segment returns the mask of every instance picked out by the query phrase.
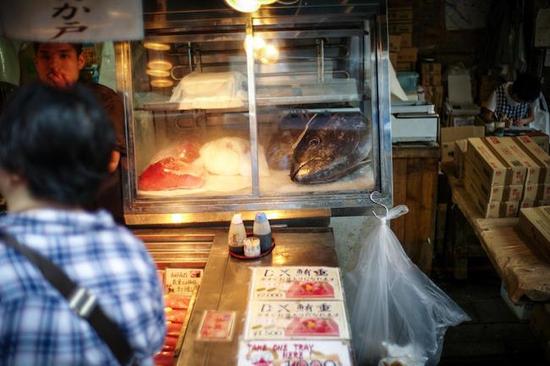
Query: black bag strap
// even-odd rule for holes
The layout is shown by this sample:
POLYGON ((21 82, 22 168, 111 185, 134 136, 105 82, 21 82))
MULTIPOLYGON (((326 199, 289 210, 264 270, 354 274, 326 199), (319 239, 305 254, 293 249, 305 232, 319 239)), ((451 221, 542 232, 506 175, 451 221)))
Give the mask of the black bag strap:
POLYGON ((83 287, 80 287, 67 276, 62 269, 33 249, 20 243, 11 235, 0 229, 0 239, 8 246, 16 250, 30 261, 43 275, 50 283, 53 287, 57 289, 68 302, 71 309, 78 315, 89 323, 99 336, 106 344, 121 365, 128 365, 133 359, 133 352, 124 334, 118 325, 109 318, 105 314, 97 301, 96 297, 83 287))

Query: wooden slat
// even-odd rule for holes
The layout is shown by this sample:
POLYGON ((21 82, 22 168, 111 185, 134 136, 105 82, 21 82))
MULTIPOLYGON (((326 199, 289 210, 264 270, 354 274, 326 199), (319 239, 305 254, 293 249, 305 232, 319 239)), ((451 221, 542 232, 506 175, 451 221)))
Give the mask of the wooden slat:
MULTIPOLYGON (((407 199, 406 192, 407 170, 407 163, 406 159, 393 159, 393 197, 394 205, 405 204, 407 199)), ((400 217, 391 221, 391 227, 397 237, 402 244, 405 240, 405 216, 400 217)))
POLYGON ((391 221, 391 227, 402 244, 404 249, 414 263, 427 273, 431 272, 431 263, 433 255, 433 248, 435 229, 435 203, 437 188, 437 181, 439 149, 435 146, 426 146, 411 145, 405 146, 393 147, 394 205, 405 204, 409 207, 409 214, 391 221))

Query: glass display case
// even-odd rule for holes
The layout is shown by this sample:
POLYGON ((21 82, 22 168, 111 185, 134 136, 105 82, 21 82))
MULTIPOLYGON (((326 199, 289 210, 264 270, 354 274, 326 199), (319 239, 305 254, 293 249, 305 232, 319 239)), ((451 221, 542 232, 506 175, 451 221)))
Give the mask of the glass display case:
POLYGON ((381 191, 381 202, 391 202, 391 141, 389 126, 389 109, 386 9, 384 1, 350 1, 345 3, 328 1, 294 1, 292 5, 275 3, 250 14, 239 13, 220 2, 185 3, 185 11, 169 1, 159 9, 145 2, 145 40, 117 44, 117 83, 126 96, 127 124, 127 171, 124 175, 125 216, 128 223, 161 222, 186 222, 185 214, 242 210, 272 210, 365 208, 370 205, 369 192, 381 191))

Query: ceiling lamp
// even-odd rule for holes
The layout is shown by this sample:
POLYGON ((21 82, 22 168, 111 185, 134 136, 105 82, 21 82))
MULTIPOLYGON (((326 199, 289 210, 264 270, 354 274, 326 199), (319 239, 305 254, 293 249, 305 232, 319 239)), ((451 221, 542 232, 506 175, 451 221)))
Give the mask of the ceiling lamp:
POLYGON ((279 51, 277 47, 272 44, 268 44, 261 50, 260 62, 267 64, 275 63, 278 60, 279 56, 279 51))
POLYGON ((154 79, 150 81, 151 86, 159 88, 164 88, 172 86, 174 84, 172 80, 166 79, 154 79))
POLYGON ((144 42, 143 46, 148 49, 159 51, 166 51, 170 49, 170 45, 162 43, 154 42, 144 42))
POLYGON ((166 70, 156 69, 147 69, 146 72, 147 75, 155 77, 168 77, 170 76, 170 72, 166 70))
POLYGON ((238 11, 248 13, 255 12, 260 8, 261 4, 262 3, 258 0, 225 0, 225 1, 229 6, 238 11))
POLYGON ((172 68, 172 64, 170 62, 162 60, 153 60, 148 63, 148 67, 149 69, 160 70, 164 70, 166 71, 171 69, 172 68))

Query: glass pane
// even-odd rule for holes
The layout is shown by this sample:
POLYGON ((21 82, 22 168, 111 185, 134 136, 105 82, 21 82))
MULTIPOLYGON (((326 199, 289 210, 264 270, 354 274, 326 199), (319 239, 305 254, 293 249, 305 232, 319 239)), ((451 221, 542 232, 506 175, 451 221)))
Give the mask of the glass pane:
POLYGON ((132 64, 135 175, 138 198, 210 197, 247 195, 251 193, 250 149, 246 65, 246 54, 243 46, 244 29, 242 35, 232 40, 207 40, 203 38, 198 42, 178 41, 162 43, 149 41, 133 43, 131 48, 132 64))
POLYGON ((254 40, 255 48, 256 94, 259 134, 259 166, 265 160, 268 166, 268 174, 260 174, 260 191, 262 196, 301 195, 305 193, 348 192, 371 191, 375 185, 372 165, 372 126, 370 93, 365 91, 372 77, 365 72, 365 40, 360 26, 328 31, 305 24, 302 31, 299 24, 294 26, 293 31, 272 29, 264 31, 259 27, 255 29, 254 40))

